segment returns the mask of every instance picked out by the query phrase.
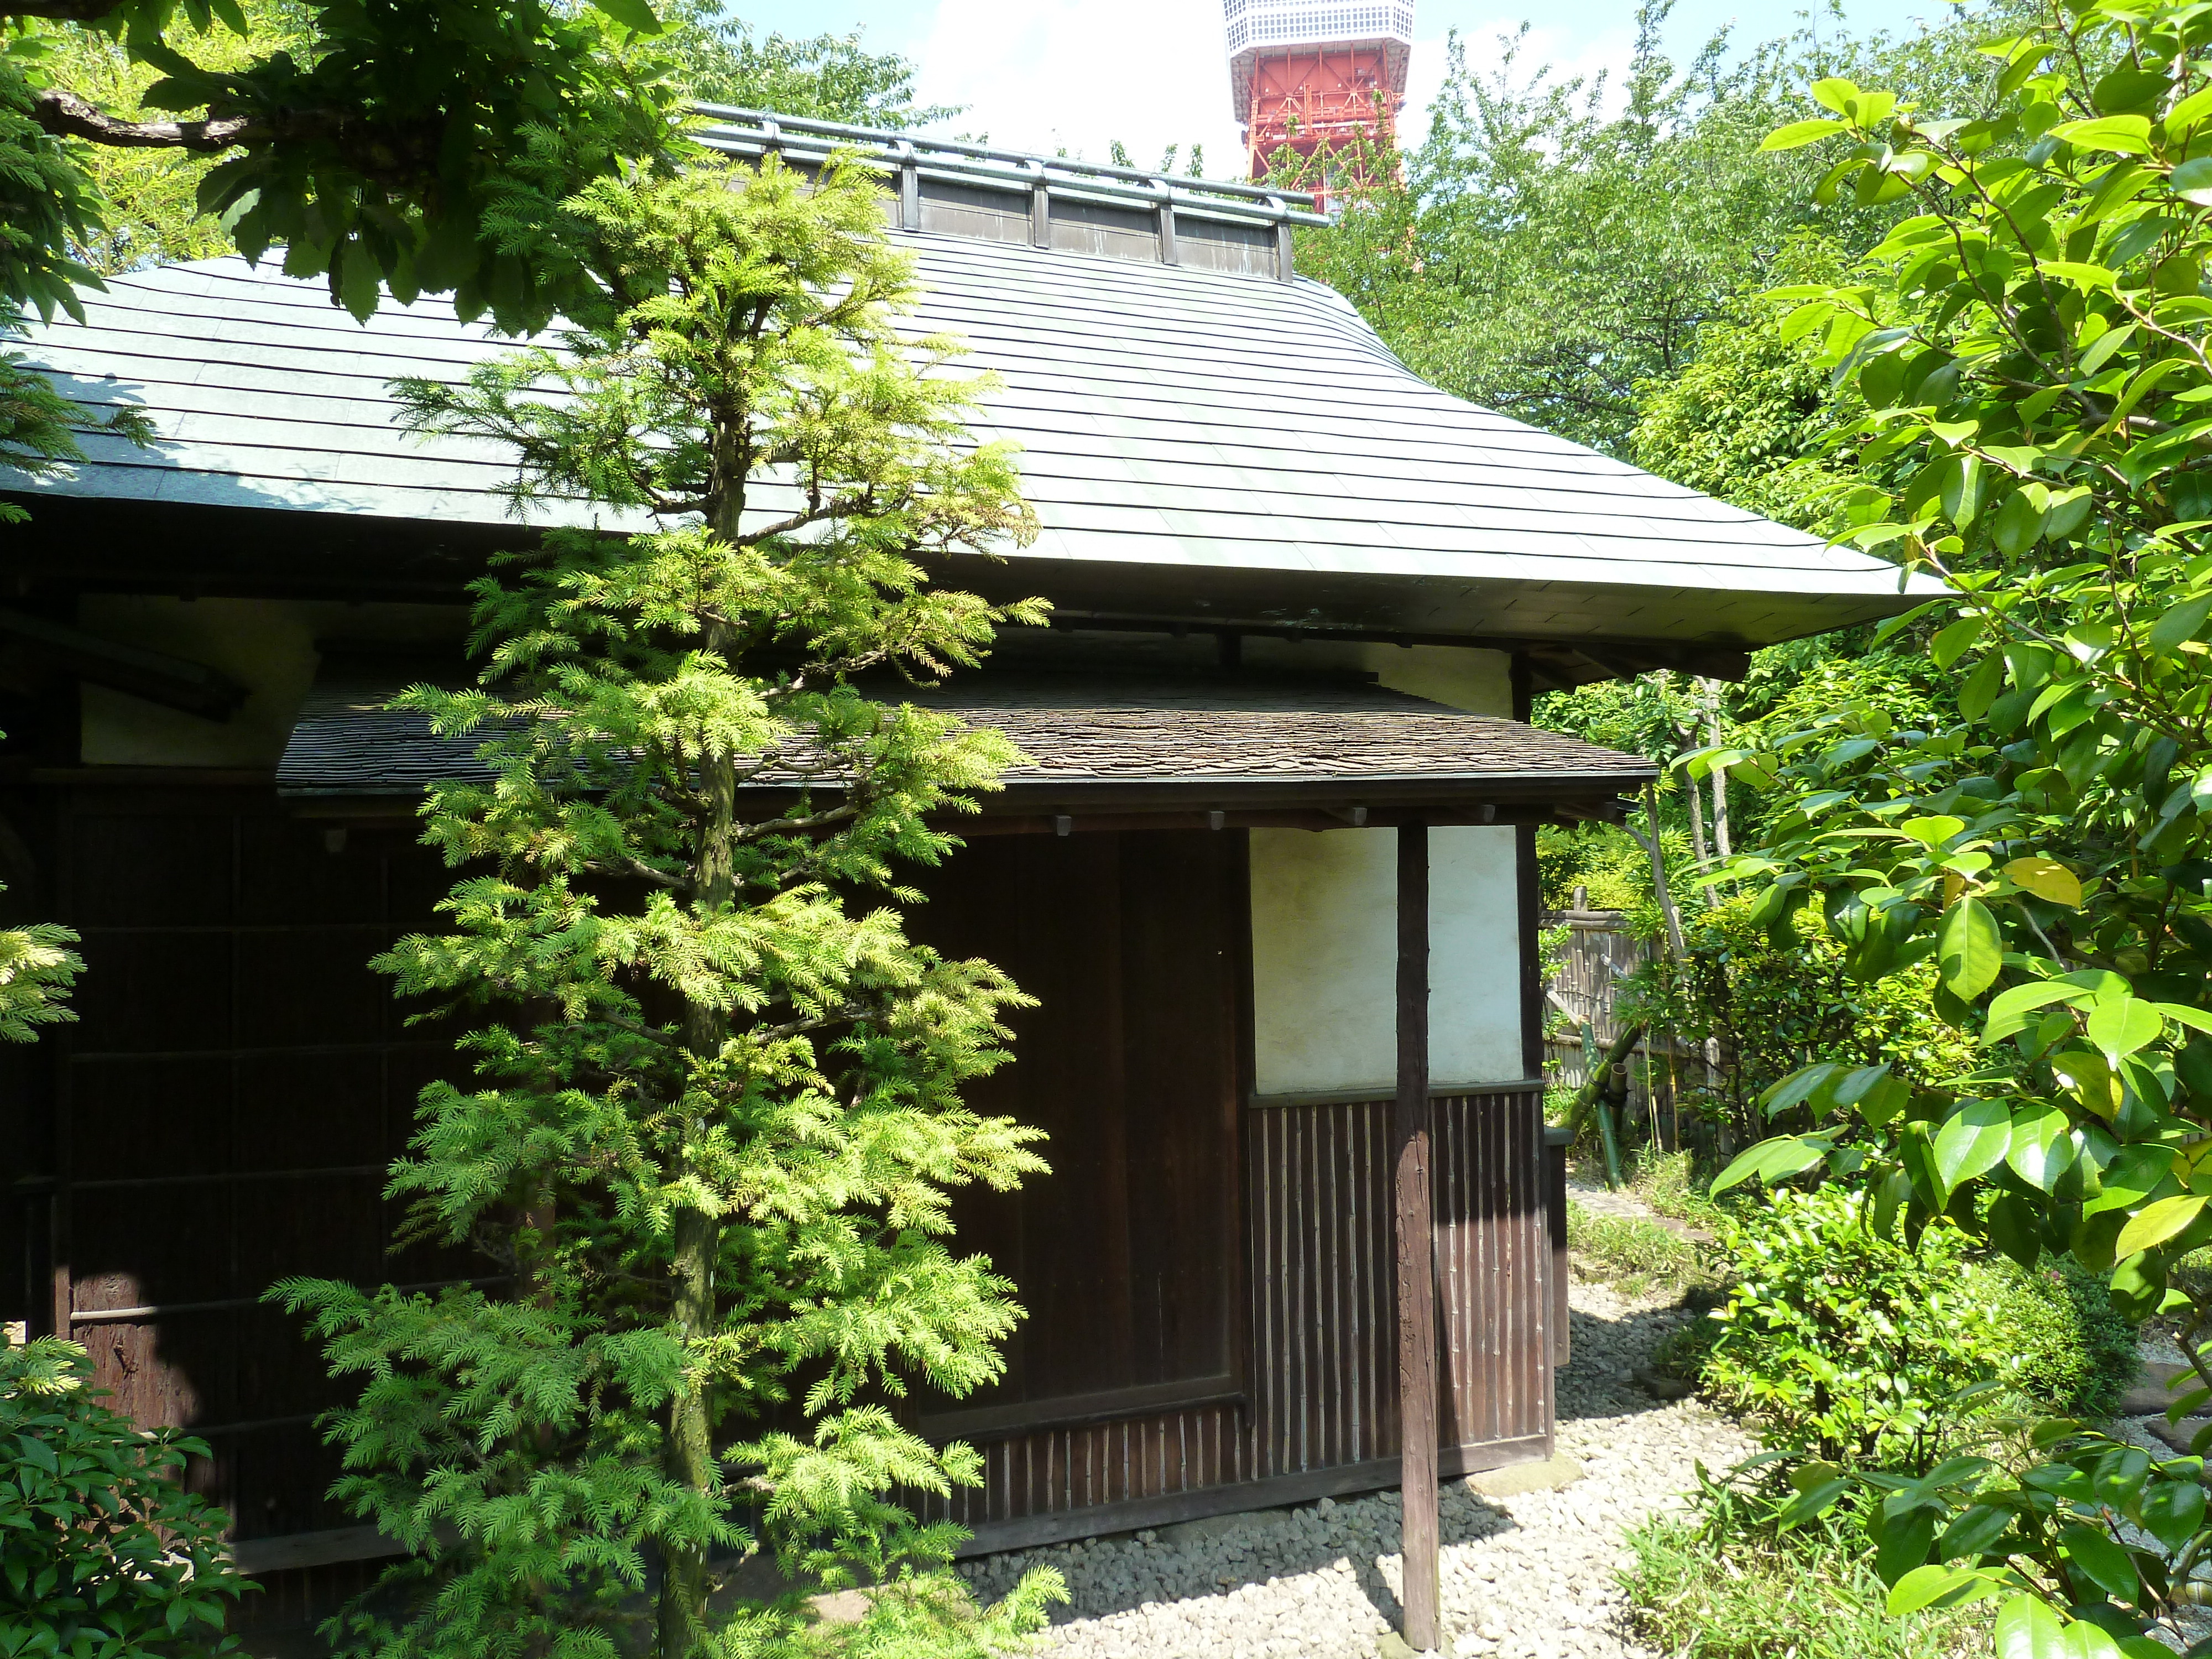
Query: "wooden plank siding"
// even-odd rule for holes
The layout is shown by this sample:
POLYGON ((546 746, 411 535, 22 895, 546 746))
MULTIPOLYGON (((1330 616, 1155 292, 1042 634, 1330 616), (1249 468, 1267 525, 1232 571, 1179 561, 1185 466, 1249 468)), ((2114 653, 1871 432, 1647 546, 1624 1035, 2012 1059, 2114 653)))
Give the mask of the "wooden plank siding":
MULTIPOLYGON (((1247 1273, 1251 1286, 1249 1387, 1241 1401, 1009 1437, 985 1445, 986 1480, 937 1510, 974 1531, 969 1553, 1395 1484, 1400 1446, 1389 1195, 1389 1100, 1247 1110, 1243 1134, 1247 1273)), ((1546 1210, 1540 1096, 1534 1090, 1438 1097, 1434 1103, 1435 1225, 1441 1338, 1439 1408, 1443 1471, 1459 1473, 1548 1453, 1551 1440, 1552 1263, 1546 1210)))
POLYGON ((423 1285, 492 1271, 465 1250, 387 1251, 400 1208, 382 1198, 387 1165, 409 1138, 416 1093, 432 1077, 457 1070, 449 1037, 410 1027, 368 959, 405 930, 429 925, 443 873, 406 828, 334 836, 285 812, 264 786, 234 788, 84 788, 49 794, 53 914, 79 929, 88 967, 74 1000, 81 1018, 43 1036, 41 1167, 42 1213, 31 1215, 44 1283, 30 1289, 32 1325, 84 1342, 110 1403, 145 1426, 182 1425, 209 1441, 214 1457, 191 1468, 190 1482, 229 1510, 240 1540, 312 1531, 350 1521, 324 1496, 337 1465, 312 1431, 312 1416, 351 1390, 330 1380, 295 1318, 258 1300, 271 1281, 296 1273, 423 1285))

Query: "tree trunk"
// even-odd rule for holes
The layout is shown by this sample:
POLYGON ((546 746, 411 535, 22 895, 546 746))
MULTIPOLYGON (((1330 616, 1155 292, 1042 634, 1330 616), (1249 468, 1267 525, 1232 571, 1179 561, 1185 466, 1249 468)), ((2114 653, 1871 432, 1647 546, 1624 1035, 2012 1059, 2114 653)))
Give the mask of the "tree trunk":
MULTIPOLYGON (((1719 858, 1725 859, 1732 854, 1725 768, 1716 765, 1709 773, 1712 800, 1713 839, 1719 858)), ((1700 682, 1705 695, 1708 745, 1717 748, 1722 742, 1720 682, 1705 678, 1700 682)))
MULTIPOLYGON (((714 1267, 719 1255, 720 1218, 698 1208, 685 1207, 673 1212, 671 1267, 673 1317, 685 1342, 702 1340, 713 1334, 716 1324, 714 1267)), ((694 866, 693 897, 697 914, 709 915, 734 902, 735 757, 720 753, 702 758, 702 784, 708 805, 694 866)), ((664 1549, 664 1571, 658 1602, 658 1659, 688 1659, 704 1638, 708 1588, 705 1548, 672 1546, 664 1549)), ((702 1387, 678 1391, 671 1402, 663 1470, 672 1480, 702 1494, 714 1492, 720 1485, 708 1401, 702 1387)), ((728 1036, 727 1016, 713 1007, 688 1004, 682 1020, 685 1043, 692 1054, 708 1061, 720 1054, 728 1036)), ((708 630, 706 647, 727 656, 736 643, 728 629, 717 624, 708 630)), ((680 1152, 672 1173, 683 1173, 680 1152)))
POLYGON ((1668 884, 1659 829, 1656 785, 1647 782, 1644 792, 1649 835, 1639 835, 1632 827, 1628 832, 1643 846, 1650 863, 1655 885, 1655 896, 1662 912, 1671 954, 1678 963, 1685 957, 1686 947, 1679 913, 1668 884))

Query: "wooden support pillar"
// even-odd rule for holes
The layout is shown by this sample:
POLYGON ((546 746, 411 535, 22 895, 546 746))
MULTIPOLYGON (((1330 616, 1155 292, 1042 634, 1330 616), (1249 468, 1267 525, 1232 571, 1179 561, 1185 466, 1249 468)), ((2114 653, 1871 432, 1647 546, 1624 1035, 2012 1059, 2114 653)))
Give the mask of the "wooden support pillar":
POLYGON ((1404 1638, 1416 1651, 1440 1649, 1437 1461, 1438 1430, 1429 1087, 1429 836, 1425 823, 1403 822, 1397 830, 1397 1090, 1394 1121, 1394 1163, 1401 1447, 1404 1638))

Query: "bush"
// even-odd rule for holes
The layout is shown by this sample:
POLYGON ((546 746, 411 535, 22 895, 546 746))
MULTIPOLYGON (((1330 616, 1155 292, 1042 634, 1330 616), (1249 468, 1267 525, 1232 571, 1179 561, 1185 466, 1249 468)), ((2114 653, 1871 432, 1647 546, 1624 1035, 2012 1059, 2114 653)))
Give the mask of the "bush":
POLYGON ((174 1477, 189 1453, 206 1454, 204 1444, 164 1431, 148 1434, 99 1402, 88 1383, 91 1363, 82 1346, 46 1337, 18 1347, 0 1340, 0 1655, 200 1656, 235 1651, 236 1643, 222 1635, 228 1601, 249 1586, 230 1567, 222 1544, 222 1512, 179 1486, 174 1477))
POLYGON ((2026 1399, 2077 1417, 2102 1418, 2112 1415, 2142 1370, 2136 1331, 2113 1305, 2106 1280, 2069 1256, 2046 1257, 2035 1270, 2023 1269, 2008 1258, 1998 1257, 1973 1269, 1996 1303, 1997 1325, 2018 1363, 2012 1371, 2012 1386, 2026 1399))
POLYGON ((1790 1491, 1778 1481, 1737 1475, 1717 1481, 1702 1468, 1686 1513, 1653 1515, 1626 1535, 1633 1562, 1621 1576, 1633 1626, 1647 1648, 1683 1659, 1944 1659, 1986 1649, 1972 1616, 1936 1612, 1894 1620, 1886 1611, 1887 1589, 1875 1573, 1857 1517, 1840 1512, 1785 1533, 1775 1525, 1775 1513, 1790 1491))
POLYGON ((1810 1194, 1778 1190, 1770 1207, 1718 1219, 1718 1243, 1733 1288, 1701 1373, 1707 1392, 1723 1403, 1760 1416, 1775 1446, 1876 1467, 1923 1466, 1948 1433, 1973 1414, 2026 1401, 2093 1415, 2108 1413, 2137 1371, 2133 1332, 2112 1307, 2102 1281, 2068 1258, 2051 1258, 2032 1273, 2003 1258, 1975 1257, 1960 1231, 1942 1221, 1927 1228, 1915 1250, 1871 1229, 1863 1195, 1829 1185, 1810 1194))

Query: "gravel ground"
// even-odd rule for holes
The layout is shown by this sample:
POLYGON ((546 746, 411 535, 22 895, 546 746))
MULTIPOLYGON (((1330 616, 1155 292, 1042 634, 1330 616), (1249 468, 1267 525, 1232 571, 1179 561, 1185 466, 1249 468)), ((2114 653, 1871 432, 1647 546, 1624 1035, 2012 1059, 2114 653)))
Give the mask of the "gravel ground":
MULTIPOLYGON (((1693 1461, 1724 1468, 1753 1449, 1740 1428, 1690 1401, 1660 1405, 1627 1378, 1663 1334, 1687 1316, 1673 1308, 1625 1302, 1604 1285, 1573 1285, 1573 1363, 1558 1376, 1558 1452, 1583 1464, 1583 1477, 1560 1490, 1489 1498, 1460 1480, 1445 1483, 1441 1511, 1443 1612, 1458 1654, 1516 1659, 1642 1655, 1619 1631, 1623 1531, 1692 1486, 1693 1461)), ((1364 1659, 1398 1621, 1401 1569, 1397 1495, 1382 1493, 978 1559, 963 1566, 980 1594, 1000 1595, 1031 1565, 1052 1564, 1067 1578, 1073 1602, 1059 1611, 1047 1652, 1075 1659, 1364 1659)))

